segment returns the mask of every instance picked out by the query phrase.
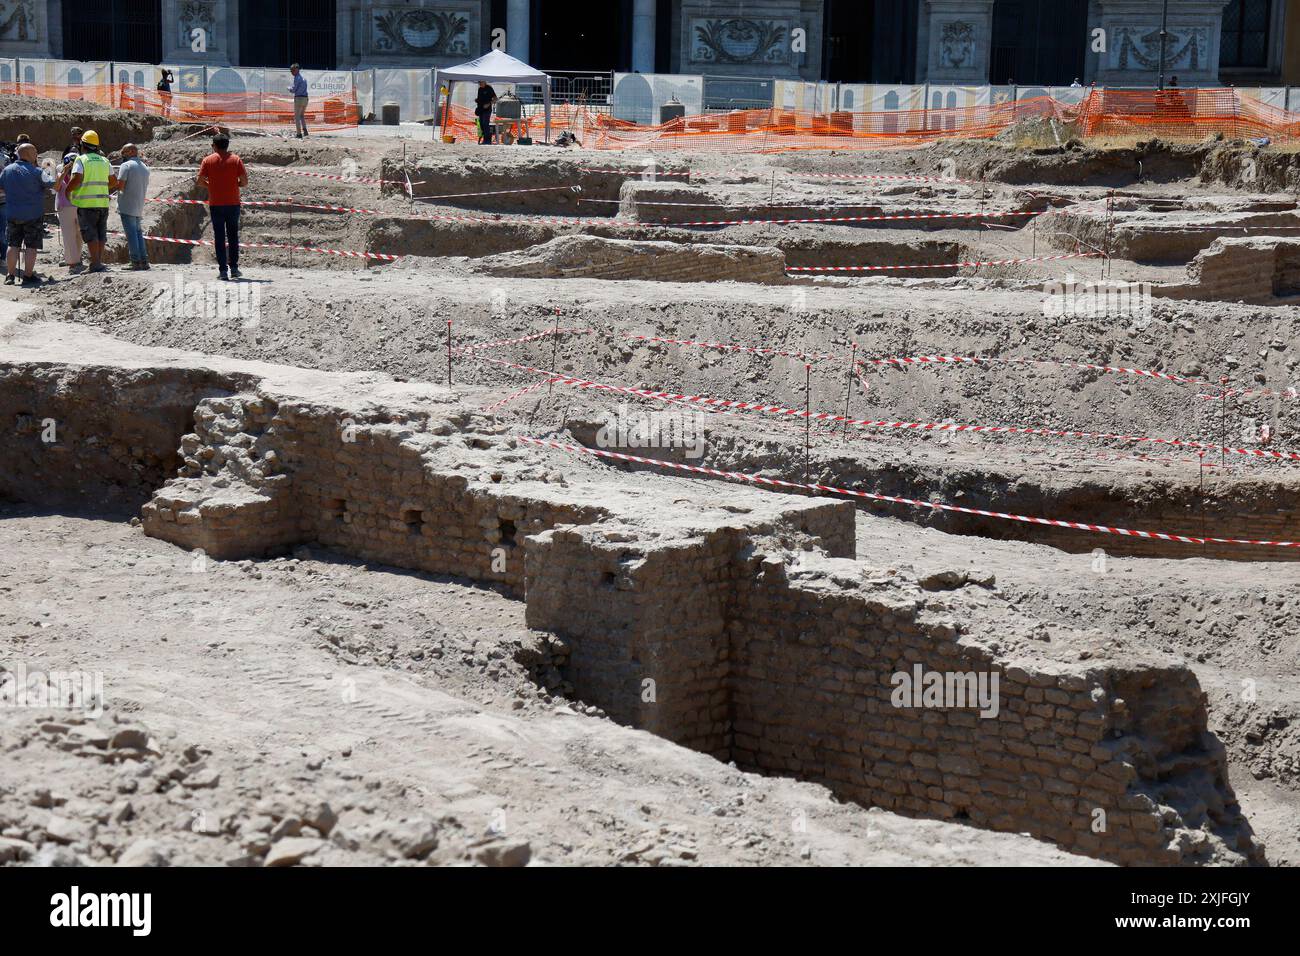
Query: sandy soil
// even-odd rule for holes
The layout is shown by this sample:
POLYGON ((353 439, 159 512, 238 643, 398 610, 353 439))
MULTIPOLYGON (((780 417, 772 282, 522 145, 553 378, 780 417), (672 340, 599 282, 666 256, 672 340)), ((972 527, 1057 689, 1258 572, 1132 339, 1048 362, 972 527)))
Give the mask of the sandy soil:
MULTIPOLYGON (((209 564, 194 573, 190 556, 106 517, 58 515, 19 506, 0 512, 0 634, 24 662, 102 671, 111 714, 92 729, 40 713, 0 711, 0 860, 253 863, 270 840, 304 840, 284 851, 307 863, 388 861, 709 864, 1080 862, 1037 842, 836 804, 817 786, 751 776, 546 696, 529 673, 539 635, 522 626, 522 605, 490 591, 307 551, 290 560, 209 564)), ((63 278, 35 292, 3 288, 0 299, 37 307, 24 318, 85 324, 127 341, 328 370, 383 370, 405 381, 445 381, 447 320, 460 347, 564 326, 601 331, 481 353, 601 382, 803 407, 843 412, 848 357, 940 355, 1068 359, 1276 390, 1296 386, 1295 306, 1158 301, 1150 321, 1045 316, 1043 282, 1101 278, 1098 260, 1014 265, 951 278, 799 279, 783 285, 510 278, 479 274, 476 259, 530 248, 575 225, 413 223, 413 214, 590 215, 596 198, 619 198, 621 177, 581 172, 581 164, 635 164, 639 158, 585 150, 539 154, 351 136, 298 144, 267 136, 236 143, 257 173, 249 195, 374 208, 379 216, 293 213, 294 241, 412 256, 388 267, 268 249, 244 254, 253 320, 153 309, 160 288, 214 279, 211 251, 177 247, 153 273, 63 278), (397 190, 296 177, 269 166, 387 178, 409 170, 426 194, 582 181, 584 201, 550 199, 414 202, 397 190), (630 333, 836 356, 805 371, 803 360, 628 340, 630 333)), ((944 533, 893 514, 859 519, 859 557, 873 563, 928 569, 967 565, 995 575, 1001 593, 1034 616, 1095 633, 1095 653, 1150 646, 1188 659, 1207 693, 1212 727, 1229 749, 1232 783, 1273 864, 1300 863, 1300 704, 1294 562, 1105 557, 1037 545, 944 533)), ((1241 181, 1242 148, 1027 153, 1000 142, 898 152, 661 157, 740 219, 777 202, 953 210, 1061 208, 1119 190, 1219 207, 1279 195, 1290 165, 1269 166, 1271 180, 1241 181), (994 176, 1005 184, 820 183, 802 174, 830 170, 848 174, 994 176)), ((810 474, 833 484, 891 481, 995 505, 1012 499, 1072 504, 1122 499, 1130 517, 1190 489, 1242 496, 1262 507, 1291 507, 1300 473, 1286 462, 1197 457, 1194 450, 1024 436, 973 441, 875 428, 847 442, 832 428, 811 429, 810 474)), ((1296 403, 1276 398, 1209 403, 1193 385, 1060 366, 988 365, 868 368, 854 384, 848 410, 861 418, 1079 429, 1243 444, 1250 429, 1269 423, 1275 447, 1300 447, 1296 403)), ((781 246, 812 261, 883 261, 952 247, 970 259, 1060 252, 1051 230, 803 225, 696 230, 607 227, 629 237, 781 246)), ((802 478, 804 429, 791 420, 711 415, 708 465, 802 478)), ((603 418, 611 399, 556 386, 510 404, 501 417, 529 434, 581 435, 603 418)), ((171 138, 147 146, 156 197, 195 197, 189 174, 205 145, 171 138)), ((454 381, 484 388, 484 403, 511 395, 537 376, 462 355, 453 367, 454 381)), ((291 218, 284 210, 251 210, 245 241, 287 242, 291 218)), ((159 206, 150 228, 210 239, 205 216, 159 206)), ((1181 281, 1183 265, 1113 261, 1113 279, 1181 281)))

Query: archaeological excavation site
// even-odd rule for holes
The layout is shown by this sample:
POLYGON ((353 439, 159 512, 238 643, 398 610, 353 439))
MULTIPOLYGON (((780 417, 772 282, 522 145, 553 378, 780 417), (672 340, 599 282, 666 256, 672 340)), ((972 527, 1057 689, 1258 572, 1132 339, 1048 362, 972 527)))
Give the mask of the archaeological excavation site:
POLYGON ((239 281, 218 281, 213 226, 196 170, 211 148, 202 127, 100 106, 6 96, 0 140, 29 131, 45 156, 72 126, 97 129, 110 154, 132 139, 151 171, 144 220, 151 270, 129 270, 126 238, 109 235, 104 272, 70 276, 47 247, 38 268, 50 282, 0 291, 0 858, 7 866, 766 866, 1289 867, 1300 858, 1300 156, 1290 144, 1133 121, 1121 130, 1058 111, 964 134, 957 123, 900 142, 751 134, 720 145, 705 131, 568 147, 448 144, 426 126, 384 137, 366 126, 301 139, 232 127, 230 147, 245 163, 239 281))

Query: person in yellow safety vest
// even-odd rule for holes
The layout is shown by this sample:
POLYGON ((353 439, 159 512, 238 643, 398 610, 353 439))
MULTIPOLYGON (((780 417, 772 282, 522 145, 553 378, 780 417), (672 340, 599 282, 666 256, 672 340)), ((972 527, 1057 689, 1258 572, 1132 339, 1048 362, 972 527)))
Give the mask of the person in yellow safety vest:
POLYGON ((91 263, 88 272, 107 272, 107 266, 102 262, 107 235, 110 190, 116 187, 112 166, 101 150, 100 138, 95 130, 86 130, 81 137, 82 153, 74 162, 67 190, 71 202, 77 209, 78 224, 89 253, 91 263))

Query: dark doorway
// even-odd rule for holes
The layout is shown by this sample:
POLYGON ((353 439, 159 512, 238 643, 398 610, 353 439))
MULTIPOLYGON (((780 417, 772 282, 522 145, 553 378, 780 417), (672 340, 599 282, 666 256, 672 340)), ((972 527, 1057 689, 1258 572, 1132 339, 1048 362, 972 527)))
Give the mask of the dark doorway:
POLYGON ((1088 43, 1087 18, 1089 0, 996 0, 993 12, 993 41, 989 81, 999 85, 1013 82, 1018 85, 1068 85, 1076 78, 1082 80, 1088 43))
POLYGON ((65 0, 62 14, 63 58, 74 60, 108 60, 154 64, 161 60, 161 19, 160 0, 65 0))
POLYGON ((632 0, 608 0, 600 4, 559 0, 532 0, 531 16, 532 48, 536 63, 530 64, 542 70, 565 71, 628 71, 631 67, 632 0))
POLYGON ((828 0, 825 4, 823 71, 823 78, 835 82, 866 82, 871 71, 873 29, 875 18, 874 4, 863 0, 848 3, 843 0, 828 0))
POLYGON ((305 69, 334 69, 336 65, 337 0, 240 0, 240 65, 283 68, 297 62, 305 69))
POLYGON ((913 0, 825 0, 823 78, 833 82, 902 84, 914 82, 916 74, 916 54, 918 6, 913 0))

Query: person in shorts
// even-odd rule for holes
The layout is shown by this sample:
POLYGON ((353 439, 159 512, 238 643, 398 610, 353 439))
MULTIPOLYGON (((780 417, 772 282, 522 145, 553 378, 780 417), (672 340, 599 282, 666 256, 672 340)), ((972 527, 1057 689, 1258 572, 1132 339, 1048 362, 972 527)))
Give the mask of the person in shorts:
POLYGON ((108 271, 103 259, 107 235, 110 191, 116 183, 112 166, 102 152, 99 137, 95 130, 86 130, 81 139, 82 153, 74 162, 67 192, 77 211, 78 224, 90 258, 89 272, 94 273, 108 271))
POLYGON ((6 269, 4 284, 15 285, 19 256, 23 256, 23 277, 21 283, 25 288, 37 286, 41 283, 34 270, 38 251, 42 248, 44 232, 43 220, 45 205, 45 192, 53 186, 36 163, 39 152, 34 144, 27 142, 18 147, 18 161, 6 166, 0 174, 0 189, 4 190, 8 209, 6 269))

